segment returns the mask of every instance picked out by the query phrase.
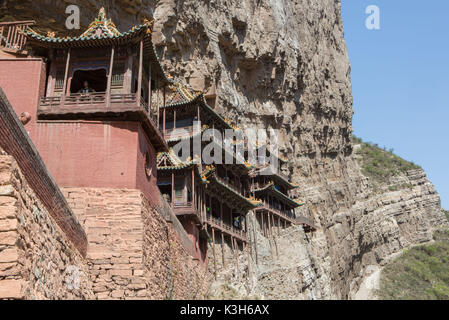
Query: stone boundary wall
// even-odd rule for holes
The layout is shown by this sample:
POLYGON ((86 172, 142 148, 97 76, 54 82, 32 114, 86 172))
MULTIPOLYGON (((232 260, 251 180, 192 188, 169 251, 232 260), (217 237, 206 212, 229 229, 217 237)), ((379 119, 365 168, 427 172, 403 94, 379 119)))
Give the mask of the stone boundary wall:
POLYGON ((164 199, 159 192, 159 200, 157 205, 153 205, 147 200, 147 205, 152 207, 152 209, 156 211, 165 221, 172 224, 172 226, 177 233, 182 245, 187 252, 192 256, 194 256, 194 245, 181 223, 174 213, 172 209, 165 199, 164 199))
POLYGON ((144 250, 143 263, 148 271, 147 276, 153 285, 152 292, 152 299, 179 300, 185 299, 190 300, 196 300, 207 299, 211 282, 211 274, 207 271, 205 267, 200 267, 199 262, 193 259, 191 254, 185 250, 182 239, 171 221, 166 221, 159 213, 152 209, 147 199, 143 197, 142 215, 144 222, 144 250))
MULTIPOLYGON (((185 247, 186 240, 178 230, 181 226, 176 217, 169 212, 162 213, 137 189, 82 188, 61 188, 74 212, 86 231, 89 242, 87 256, 89 268, 90 279, 95 296, 100 300, 117 299, 133 300, 138 299, 201 299, 206 296, 209 284, 207 271, 199 266, 185 247)), ((184 236, 192 245, 183 228, 184 236)))
POLYGON ((94 297, 88 277, 88 268, 84 258, 55 221, 24 176, 15 160, 0 149, 0 299, 93 299, 94 297))
POLYGON ((50 215, 79 251, 84 257, 87 251, 87 238, 85 233, 66 201, 59 188, 49 173, 39 154, 13 109, 1 88, 0 89, 0 146, 10 155, 16 160, 21 170, 26 177, 27 181, 50 215))

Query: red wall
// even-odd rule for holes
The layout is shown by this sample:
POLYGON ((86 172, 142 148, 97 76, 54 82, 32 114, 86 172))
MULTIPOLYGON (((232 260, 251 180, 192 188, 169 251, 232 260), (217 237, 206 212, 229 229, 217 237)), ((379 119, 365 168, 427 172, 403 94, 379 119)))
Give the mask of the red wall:
POLYGON ((43 95, 45 91, 46 65, 41 59, 0 59, 0 85, 14 109, 19 116, 23 112, 29 112, 32 116, 32 121, 26 125, 27 131, 32 135, 33 128, 36 121, 37 105, 38 105, 39 97, 43 95))
POLYGON ((46 165, 58 184, 65 187, 103 187, 136 189, 136 155, 138 130, 138 124, 134 122, 113 122, 109 123, 95 122, 62 122, 48 121, 37 123, 34 140, 35 144, 41 155, 46 165))
POLYGON ((41 59, 0 59, 0 84, 18 115, 25 111, 31 113, 32 119, 25 127, 41 155, 52 176, 60 186, 72 187, 118 188, 139 189, 155 204, 159 199, 157 187, 156 153, 139 123, 118 121, 112 122, 86 121, 43 121, 37 122, 37 109, 39 97, 44 95, 46 84, 46 66, 41 59), (151 177, 147 177, 145 169, 145 155, 149 151, 152 170, 151 177))
POLYGON ((156 160, 157 156, 156 152, 154 148, 147 137, 145 133, 139 123, 138 130, 138 143, 136 168, 136 184, 137 188, 141 190, 150 201, 155 204, 160 202, 159 190, 157 186, 157 162, 156 160), (147 175, 146 166, 146 156, 147 152, 149 155, 149 166, 151 169, 151 175, 149 176, 147 175))

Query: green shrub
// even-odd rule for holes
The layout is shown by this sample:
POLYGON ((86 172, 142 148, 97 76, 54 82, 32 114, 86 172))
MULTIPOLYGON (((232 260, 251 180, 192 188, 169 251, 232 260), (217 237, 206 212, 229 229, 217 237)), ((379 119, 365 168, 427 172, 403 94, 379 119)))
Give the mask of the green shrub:
POLYGON ((395 176, 402 172, 406 172, 413 169, 419 169, 420 167, 413 163, 403 159, 393 153, 393 149, 386 150, 386 148, 381 148, 376 144, 365 142, 360 138, 353 136, 353 141, 360 144, 361 148, 357 153, 361 155, 362 169, 363 174, 373 179, 375 182, 382 183, 388 182, 390 178, 395 176))
POLYGON ((381 276, 380 288, 377 295, 382 299, 391 300, 449 300, 449 230, 441 230, 434 233, 434 243, 415 247, 406 251, 383 270, 381 276))

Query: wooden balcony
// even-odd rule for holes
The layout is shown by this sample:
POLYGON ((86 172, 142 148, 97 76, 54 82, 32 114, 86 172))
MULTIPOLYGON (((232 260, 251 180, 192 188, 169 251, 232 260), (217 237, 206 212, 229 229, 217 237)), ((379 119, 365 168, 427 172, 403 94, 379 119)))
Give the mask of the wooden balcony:
POLYGON ((175 202, 175 203, 171 205, 174 213, 177 216, 191 215, 195 217, 196 218, 198 223, 202 224, 202 219, 199 211, 197 210, 192 202, 175 202))
POLYGON ((35 21, 18 21, 14 22, 0 22, 0 48, 5 51, 10 52, 23 52, 26 44, 26 38, 23 34, 19 33, 27 28, 27 27, 35 24, 35 21))
POLYGON ((161 150, 168 151, 168 146, 163 136, 156 123, 155 117, 150 111, 146 102, 142 99, 138 100, 137 95, 133 93, 129 94, 109 94, 102 92, 97 93, 83 94, 71 94, 70 96, 40 97, 37 113, 38 120, 93 120, 126 121, 137 121, 141 122, 143 127, 151 141, 157 150, 161 150))
POLYGON ((316 227, 311 219, 309 219, 303 216, 292 216, 287 213, 282 211, 278 209, 273 206, 271 206, 267 203, 263 204, 265 205, 254 210, 257 211, 268 211, 276 216, 277 216, 282 219, 285 220, 294 225, 302 225, 305 227, 306 231, 315 231, 316 227))
POLYGON ((246 232, 220 220, 216 218, 209 215, 208 214, 207 220, 207 224, 213 228, 218 229, 218 230, 238 239, 242 241, 246 242, 247 240, 246 232))
POLYGON ((166 140, 177 140, 187 138, 189 138, 201 132, 200 128, 196 126, 190 126, 186 127, 171 129, 166 129, 164 135, 166 140))

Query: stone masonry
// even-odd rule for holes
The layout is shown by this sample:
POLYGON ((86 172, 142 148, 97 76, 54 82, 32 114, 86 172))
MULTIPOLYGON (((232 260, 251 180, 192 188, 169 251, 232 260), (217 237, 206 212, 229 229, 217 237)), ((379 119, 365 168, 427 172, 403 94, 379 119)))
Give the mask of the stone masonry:
POLYGON ((90 281, 87 275, 88 267, 85 260, 54 221, 29 185, 13 157, 1 153, 0 158, 0 299, 94 299, 90 281))
POLYGON ((93 286, 93 290, 98 299, 200 299, 205 297, 209 283, 206 271, 201 269, 184 248, 177 230, 157 212, 139 190, 122 189, 63 188, 63 192, 76 215, 83 226, 88 236, 88 251, 87 255, 90 278, 93 286))

